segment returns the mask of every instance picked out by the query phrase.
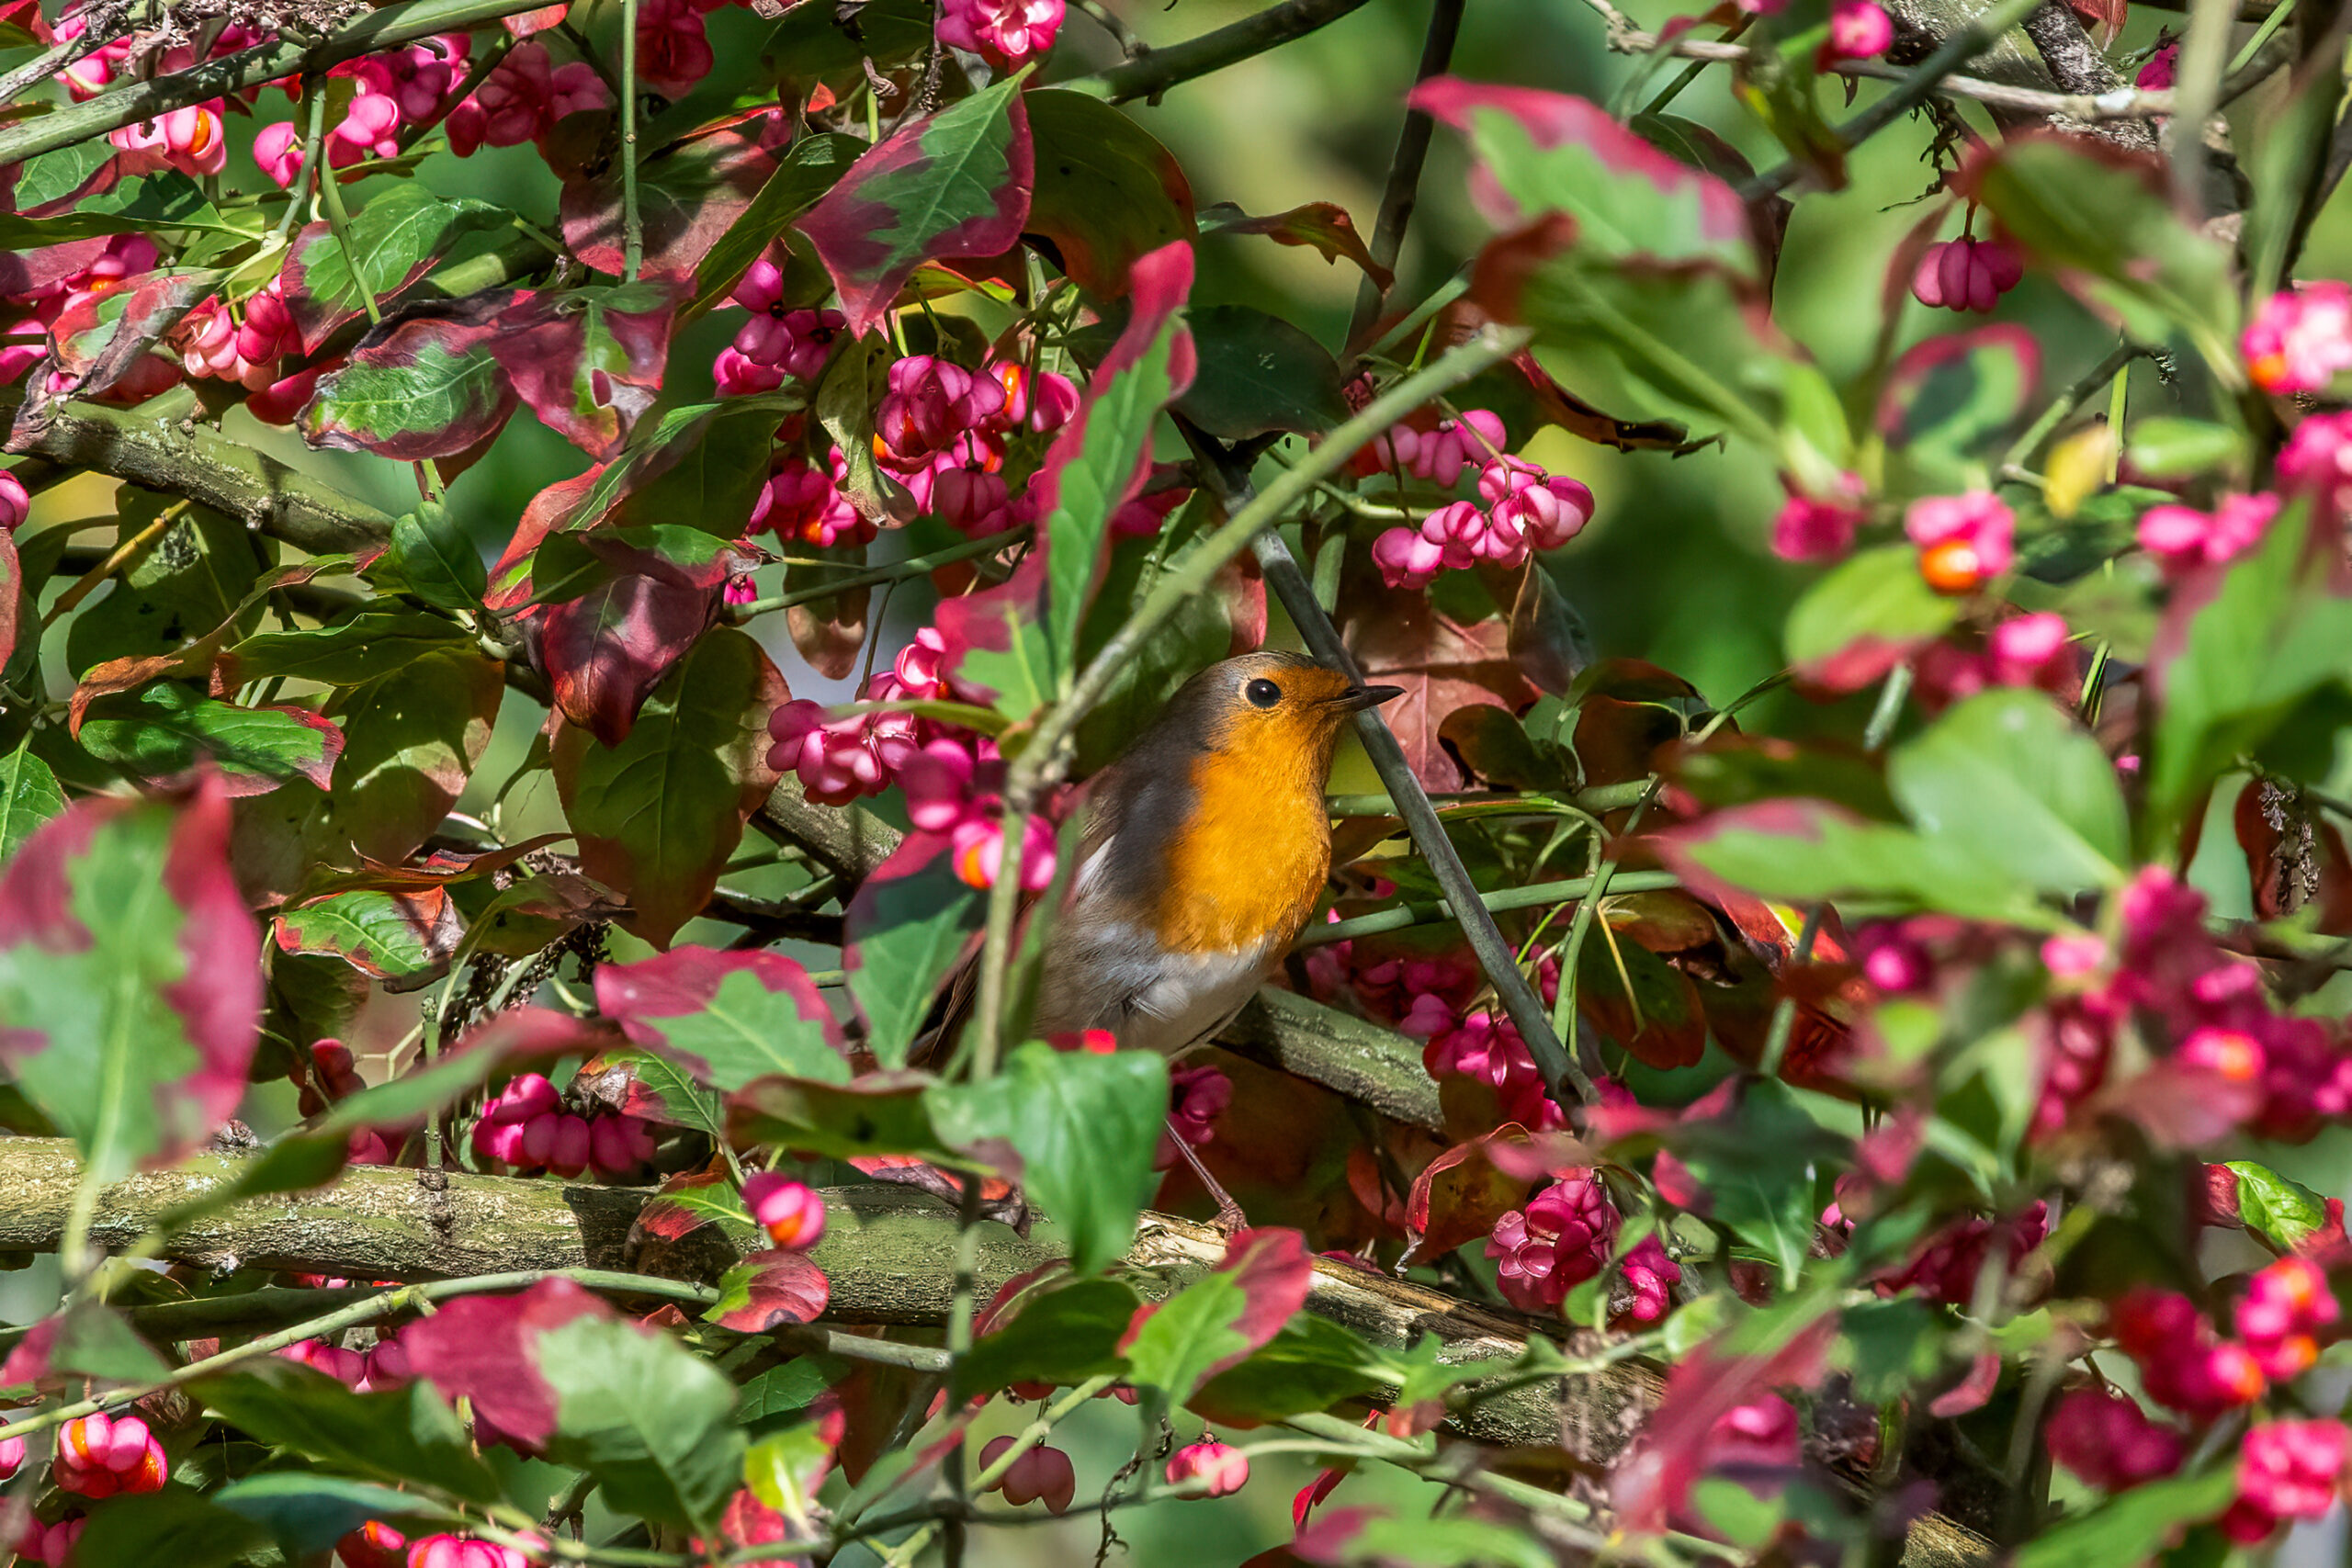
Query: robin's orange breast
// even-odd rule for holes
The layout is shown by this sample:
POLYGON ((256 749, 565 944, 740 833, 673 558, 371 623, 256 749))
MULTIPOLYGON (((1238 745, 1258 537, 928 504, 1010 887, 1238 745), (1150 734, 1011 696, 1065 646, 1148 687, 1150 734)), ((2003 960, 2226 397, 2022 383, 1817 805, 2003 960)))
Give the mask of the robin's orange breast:
POLYGON ((1263 741, 1204 753, 1193 761, 1191 810, 1169 838, 1164 878, 1151 914, 1162 947, 1179 953, 1221 953, 1267 948, 1272 961, 1310 918, 1329 875, 1331 840, 1322 787, 1325 747, 1274 733, 1263 741))

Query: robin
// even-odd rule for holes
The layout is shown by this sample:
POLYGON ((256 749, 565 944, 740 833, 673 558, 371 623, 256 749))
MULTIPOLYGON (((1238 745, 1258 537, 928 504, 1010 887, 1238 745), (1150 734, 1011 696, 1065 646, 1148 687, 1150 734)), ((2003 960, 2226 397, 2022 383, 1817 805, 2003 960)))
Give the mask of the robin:
POLYGON ((1086 824, 1068 900, 1048 934, 1034 1023, 1039 1034, 1108 1030, 1122 1046, 1177 1056, 1207 1041, 1236 1015, 1273 970, 1315 909, 1330 871, 1330 827, 1324 794, 1338 739, 1351 715, 1401 694, 1400 687, 1363 685, 1301 654, 1260 651, 1227 660, 1195 675, 1118 758, 1089 784, 1086 824))

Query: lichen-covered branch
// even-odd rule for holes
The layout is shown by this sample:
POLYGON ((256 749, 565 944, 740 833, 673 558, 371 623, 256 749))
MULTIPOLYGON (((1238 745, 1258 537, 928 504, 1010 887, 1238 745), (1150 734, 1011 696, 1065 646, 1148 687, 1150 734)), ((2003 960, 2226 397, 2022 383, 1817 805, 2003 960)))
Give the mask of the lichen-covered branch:
POLYGON ((1131 60, 1092 74, 1054 84, 1120 103, 1140 98, 1155 101, 1166 88, 1226 68, 1323 28, 1358 9, 1365 0, 1284 0, 1241 20, 1166 48, 1146 50, 1131 60))

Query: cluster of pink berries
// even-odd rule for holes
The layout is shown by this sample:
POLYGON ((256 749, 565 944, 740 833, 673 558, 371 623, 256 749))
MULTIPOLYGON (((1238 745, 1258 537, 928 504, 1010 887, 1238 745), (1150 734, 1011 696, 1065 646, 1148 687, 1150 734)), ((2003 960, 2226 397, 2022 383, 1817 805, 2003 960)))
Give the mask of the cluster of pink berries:
POLYGON ((2280 497, 2267 492, 2226 495, 2211 513, 2182 504, 2162 504, 2143 512, 2137 525, 2137 542, 2155 558, 2168 576, 2179 576, 2201 567, 2224 563, 2245 553, 2262 538, 2281 507, 2280 497))
POLYGON ((2253 1403, 2265 1393, 2268 1382, 2251 1348, 2238 1341, 2221 1337, 2204 1314, 2186 1295, 2143 1287, 2116 1301, 2111 1310, 2111 1331, 2120 1348, 2141 1370, 2143 1388, 2153 1401, 2200 1423, 2253 1403))
MULTIPOLYGON (((1880 1294, 1891 1297, 1911 1290, 1928 1301, 1965 1306, 1973 1302, 1989 1266, 1997 1261, 1997 1279, 2007 1280, 2048 1235, 2048 1204, 2038 1199, 2015 1216, 2000 1220, 1971 1215, 1951 1222, 1929 1237, 1904 1268, 1880 1276, 1873 1282, 1880 1294)), ((1837 1204, 1824 1213, 1823 1224, 1836 1227, 1844 1222, 1837 1204)))
POLYGON ((934 32, 941 42, 984 57, 999 69, 1012 69, 1050 51, 1066 14, 1066 0, 943 0, 934 32))
POLYGON ((2301 420, 2278 457, 2277 472, 2282 491, 2311 495, 2325 505, 2337 520, 2352 515, 2352 410, 2312 414, 2301 420))
POLYGON ((2086 1482, 2108 1491, 2117 1491, 2176 1472, 2186 1453, 2186 1440, 2181 1429, 2149 1417, 2136 1401, 2116 1390, 2088 1386, 2071 1391, 2057 1402, 2044 1432, 2052 1456, 2086 1482))
MULTIPOLYGON (((873 712, 830 719, 823 705, 802 698, 778 706, 770 716, 769 731, 773 744, 767 761, 772 771, 796 773, 808 799, 839 806, 882 792, 895 781, 898 773, 942 728, 905 712, 873 712)), ((891 670, 876 674, 862 699, 870 703, 941 700, 950 695, 941 670, 948 649, 936 628, 923 626, 899 653, 891 670)))
POLYGON ((545 153, 549 135, 567 116, 612 107, 611 93, 593 65, 582 60, 556 65, 545 46, 533 39, 516 44, 467 99, 450 109, 446 125, 453 152, 464 158, 483 146, 505 147, 534 143, 545 153))
POLYGON ((1989 313, 2002 296, 2021 282, 2024 264, 2017 250, 2005 240, 1963 238, 1928 245, 1914 275, 1910 288, 1915 298, 1924 305, 1962 312, 1989 313))
POLYGON ((0 469, 0 531, 13 534, 30 513, 30 498, 22 482, 11 472, 0 469))
MULTIPOLYGON (((118 153, 111 174, 117 178, 174 169, 193 176, 218 175, 226 166, 226 99, 215 97, 110 131, 108 140, 118 153)), ((263 35, 240 23, 221 28, 200 58, 194 45, 181 41, 159 47, 154 35, 134 33, 104 45, 57 77, 77 101, 94 96, 121 77, 134 73, 162 75, 188 70, 204 59, 218 59, 264 41, 263 35)), ((77 7, 59 18, 52 31, 61 43, 82 37, 91 21, 86 7, 77 7)))
MULTIPOLYGON (((1462 1010, 1483 984, 1483 974, 1465 952, 1456 951, 1434 954, 1404 953, 1344 941, 1309 948, 1303 962, 1315 995, 1323 1001, 1358 1003, 1368 1015, 1383 1022, 1398 1023, 1417 1008, 1422 1009, 1423 1037, 1442 1031, 1450 1016, 1462 1010)), ((1384 878, 1374 880, 1370 896, 1380 900, 1395 897, 1396 886, 1384 878)), ((1325 920, 1335 923, 1342 918, 1338 909, 1329 909, 1325 920)))
POLYGON ((1991 491, 1975 491, 1954 496, 1926 497, 1913 502, 1905 513, 1905 533, 1918 548, 1921 577, 1939 593, 1969 593, 2009 570, 2014 561, 2015 513, 1991 491))
MULTIPOLYGON (((902 765, 898 778, 907 798, 909 820, 918 829, 948 837, 952 862, 958 878, 972 887, 993 887, 1003 858, 1003 829, 1001 791, 1004 766, 997 758, 993 742, 980 737, 967 743, 944 737, 930 741, 902 765)), ((1050 818, 1032 813, 1023 824, 1019 876, 1023 889, 1036 893, 1050 885, 1057 865, 1055 829, 1050 818)))
POLYGON ((775 1247, 803 1252, 815 1247, 826 1232, 827 1210, 822 1195, 804 1182, 775 1171, 759 1171, 745 1178, 741 1192, 755 1224, 763 1229, 775 1247))
MULTIPOLYGON (((1044 1500, 1049 1512, 1057 1516, 1068 1510, 1077 1492, 1075 1472, 1069 1455, 1060 1450, 1042 1443, 1019 1455, 991 1487, 1015 1507, 1044 1500)), ((979 1461, 982 1471, 993 1466, 1017 1441, 1012 1436, 1002 1436, 990 1439, 981 1450, 979 1461)))
POLYGON ((95 1500, 123 1495, 158 1492, 168 1480, 170 1467, 164 1450, 143 1419, 136 1416, 97 1413, 68 1422, 61 1428, 52 1475, 60 1490, 95 1500))
POLYGON ((444 1532, 408 1542, 388 1527, 373 1522, 338 1543, 338 1553, 343 1556, 347 1568, 537 1568, 541 1559, 515 1546, 444 1532), (374 1544, 363 1545, 360 1556, 353 1556, 353 1541, 367 1530, 380 1531, 379 1539, 390 1542, 390 1556, 374 1544))
POLYGON ((825 309, 791 307, 786 303, 784 269, 775 261, 763 256, 753 263, 729 296, 730 303, 745 308, 751 317, 713 365, 718 391, 722 396, 753 395, 775 389, 788 378, 814 387, 847 322, 840 312, 825 309))
POLYGON ((1433 995, 1418 998, 1398 1026, 1400 1032, 1424 1040, 1423 1063, 1432 1077, 1460 1077, 1481 1080, 1495 1091, 1502 1118, 1535 1131, 1553 1131, 1566 1125, 1558 1106, 1550 1100, 1532 1055, 1515 1025, 1495 1009, 1483 1009, 1459 1018, 1433 995))
POLYGON ((1831 6, 1828 35, 1816 52, 1816 70, 1827 70, 1840 61, 1873 58, 1883 53, 1894 42, 1894 26, 1888 13, 1871 0, 1838 0, 1831 6))
POLYGON ((1571 1288, 1600 1274, 1610 1259, 1620 1221, 1594 1170, 1570 1171, 1534 1194, 1522 1209, 1505 1213, 1496 1224, 1484 1251, 1496 1265, 1498 1282, 1507 1299, 1525 1312, 1544 1314, 1556 1312, 1571 1288))
POLYGON ((1399 424, 1356 456, 1359 471, 1404 473, 1442 488, 1453 488, 1466 468, 1476 467, 1479 501, 1455 501, 1430 512, 1416 527, 1398 526, 1384 531, 1374 543, 1373 558, 1389 587, 1406 589, 1424 588, 1443 570, 1464 570, 1482 564, 1508 569, 1521 566, 1534 551, 1555 549, 1576 536, 1594 513, 1594 498, 1584 484, 1502 452, 1503 423, 1487 410, 1470 410, 1425 432, 1399 424))
POLYGON ((381 1392, 405 1386, 414 1376, 407 1350, 394 1335, 384 1334, 366 1351, 354 1350, 319 1339, 303 1340, 275 1352, 278 1357, 311 1368, 359 1393, 381 1392))
POLYGON ((471 1147, 483 1164, 526 1169, 542 1168, 569 1179, 592 1170, 602 1176, 622 1176, 640 1170, 653 1156, 656 1144, 650 1123, 619 1112, 595 1111, 586 1116, 562 1110, 560 1093, 543 1074, 527 1073, 517 1076, 486 1104, 471 1133, 471 1147))
POLYGON ((1162 1474, 1171 1486, 1200 1485, 1199 1497, 1214 1498, 1236 1495, 1247 1484, 1250 1472, 1247 1454, 1217 1440, 1213 1434, 1204 1434, 1202 1441, 1180 1449, 1168 1461, 1162 1474))
MULTIPOLYGON (((330 76, 352 83, 353 94, 341 118, 322 132, 322 148, 329 169, 345 170, 365 162, 392 158, 401 152, 401 133, 406 127, 428 125, 441 114, 448 96, 464 75, 471 41, 468 34, 440 35, 392 51, 346 62, 334 68, 330 76)), ((304 158, 301 134, 291 120, 269 123, 254 137, 254 157, 262 171, 282 188, 292 188, 302 176, 304 158)), ((279 85, 299 101, 300 84, 290 79, 279 85)))
POLYGON ((0 1551, 12 1551, 20 1563, 40 1563, 44 1568, 66 1568, 87 1523, 86 1517, 77 1514, 45 1526, 31 1516, 25 1516, 12 1532, 0 1525, 0 1551))
POLYGON ((1986 689, 2000 687, 2036 688, 2071 705, 2079 697, 2082 675, 2069 630, 2063 616, 2046 612, 2007 618, 1988 630, 1981 649, 1971 649, 1948 637, 1929 645, 1920 652, 1914 665, 1914 698, 1930 715, 1986 689))
POLYGON ((2221 1531, 2231 1540, 2248 1546, 2267 1540, 2286 1518, 2317 1519, 2336 1504, 2352 1454, 2352 1440, 2340 1420, 2314 1419, 2277 1421, 2253 1426, 2242 1442, 2237 1495, 2220 1521, 2221 1531))
POLYGON ((2324 390, 2337 373, 2352 368, 2352 287, 2337 280, 2319 280, 2271 295, 2242 333, 2240 348, 2251 380, 2263 389, 2279 395, 2324 390))

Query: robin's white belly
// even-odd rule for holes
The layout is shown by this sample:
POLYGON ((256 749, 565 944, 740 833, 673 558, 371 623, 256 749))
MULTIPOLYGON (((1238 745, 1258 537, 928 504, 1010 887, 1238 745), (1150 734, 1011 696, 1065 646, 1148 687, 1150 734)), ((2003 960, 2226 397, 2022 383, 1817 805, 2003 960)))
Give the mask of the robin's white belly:
POLYGON ((1102 1027, 1116 1034, 1122 1047, 1173 1055, 1205 1040, 1246 1004, 1280 954, 1272 942, 1227 952, 1182 953, 1166 952, 1145 931, 1123 922, 1106 922, 1080 936, 1057 931, 1057 952, 1050 957, 1038 1022, 1041 1032, 1102 1027))

